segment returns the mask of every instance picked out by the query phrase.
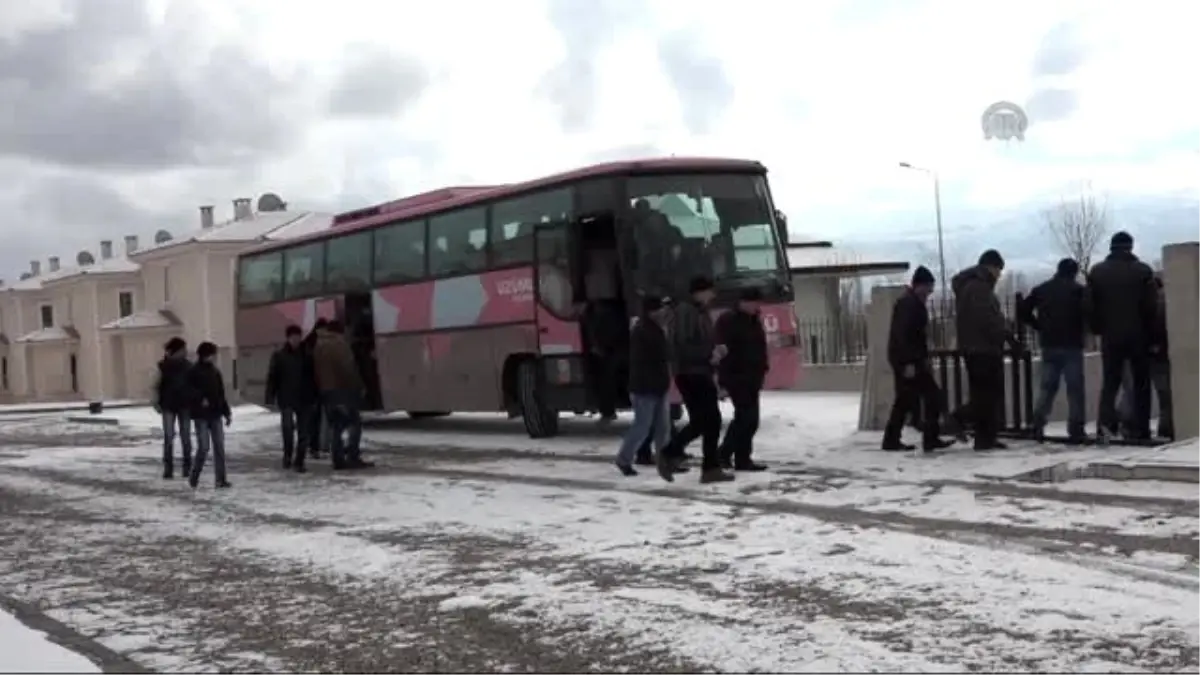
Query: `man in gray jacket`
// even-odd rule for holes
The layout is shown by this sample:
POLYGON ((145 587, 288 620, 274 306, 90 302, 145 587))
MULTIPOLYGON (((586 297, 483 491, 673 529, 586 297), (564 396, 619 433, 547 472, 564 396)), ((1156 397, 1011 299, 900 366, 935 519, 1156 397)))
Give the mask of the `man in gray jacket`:
POLYGON ((691 300, 680 304, 675 311, 671 331, 674 381, 687 411, 688 423, 673 436, 657 458, 658 471, 663 480, 672 481, 683 455, 684 448, 699 436, 702 440, 703 452, 701 482, 706 483, 731 481, 735 476, 722 470, 718 444, 721 430, 721 417, 718 392, 714 379, 716 365, 725 354, 724 346, 715 344, 713 323, 710 314, 710 306, 715 297, 714 283, 708 278, 699 277, 692 280, 689 285, 691 300))
POLYGON ((974 430, 974 449, 979 451, 1005 448, 998 440, 999 424, 999 406, 1003 404, 1005 381, 1003 367, 1003 350, 1006 342, 1011 340, 1006 320, 994 292, 995 286, 1004 268, 1004 260, 997 251, 989 249, 982 254, 976 266, 962 271, 953 278, 951 284, 955 297, 956 323, 958 349, 963 355, 967 371, 970 409, 974 430))

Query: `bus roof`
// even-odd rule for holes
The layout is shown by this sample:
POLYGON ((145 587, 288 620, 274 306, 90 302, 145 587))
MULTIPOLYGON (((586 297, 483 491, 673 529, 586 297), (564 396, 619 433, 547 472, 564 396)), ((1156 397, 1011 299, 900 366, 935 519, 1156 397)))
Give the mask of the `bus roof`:
POLYGON ((331 228, 295 238, 271 242, 247 251, 243 255, 260 253, 290 247, 301 243, 317 241, 382 224, 402 220, 426 217, 452 209, 509 197, 564 183, 595 177, 641 171, 701 170, 712 171, 765 172, 765 167, 757 161, 741 159, 694 157, 671 157, 611 162, 593 165, 519 183, 488 186, 463 186, 442 188, 343 213, 335 217, 331 228))

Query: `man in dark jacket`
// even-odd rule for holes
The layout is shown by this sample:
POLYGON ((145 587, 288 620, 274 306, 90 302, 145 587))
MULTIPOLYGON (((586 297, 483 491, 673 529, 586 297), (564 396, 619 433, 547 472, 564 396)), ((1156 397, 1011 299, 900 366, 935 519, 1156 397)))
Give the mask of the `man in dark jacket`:
POLYGON ((627 319, 614 300, 608 299, 598 299, 587 302, 581 319, 581 323, 587 336, 589 355, 588 363, 601 422, 610 422, 616 418, 619 378, 624 367, 623 348, 628 336, 627 319))
POLYGON ((726 352, 725 347, 714 343, 714 330, 709 307, 715 298, 714 282, 704 277, 698 277, 689 282, 690 301, 680 303, 675 310, 671 327, 675 381, 688 415, 688 423, 674 435, 664 450, 658 453, 657 466, 659 475, 670 483, 679 466, 686 446, 698 437, 702 437, 703 451, 701 482, 706 483, 733 481, 734 475, 722 470, 718 446, 721 429, 721 417, 718 392, 714 378, 714 369, 726 352))
POLYGON ((331 321, 319 333, 313 353, 313 364, 317 384, 330 426, 332 462, 335 470, 369 468, 373 463, 362 460, 360 447, 362 428, 360 412, 364 386, 358 366, 351 348, 344 336, 341 322, 331 321))
POLYGON ((917 409, 923 414, 920 426, 923 436, 923 451, 935 451, 951 445, 940 438, 939 418, 942 406, 942 395, 930 369, 929 359, 928 332, 929 313, 926 304, 935 287, 935 277, 925 266, 919 266, 914 272, 910 286, 896 302, 893 308, 888 339, 887 356, 894 378, 895 399, 885 426, 882 449, 888 451, 902 451, 915 450, 914 446, 903 443, 902 432, 906 419, 917 409))
POLYGON ((1090 270, 1087 283, 1093 332, 1101 337, 1102 382, 1099 407, 1098 435, 1103 440, 1119 432, 1119 419, 1115 406, 1124 368, 1131 370, 1134 398, 1134 413, 1130 432, 1134 438, 1150 438, 1149 421, 1151 409, 1150 370, 1150 350, 1157 320, 1157 290, 1152 269, 1133 254, 1133 239, 1127 232, 1118 232, 1110 239, 1110 254, 1090 270))
POLYGON ((670 421, 668 395, 670 387, 670 350, 665 328, 666 312, 662 301, 655 296, 643 299, 641 313, 630 332, 630 359, 629 390, 635 419, 624 437, 615 463, 624 476, 636 476, 637 472, 632 466, 637 452, 649 439, 653 439, 655 451, 662 453, 670 438, 670 421))
MULTIPOLYGON (((1174 439, 1171 380, 1170 373, 1169 344, 1166 323, 1165 295, 1161 276, 1156 273, 1155 280, 1158 296, 1158 301, 1155 325, 1150 344, 1150 374, 1153 393, 1157 396, 1159 412, 1157 434, 1161 438, 1174 439)), ((1131 371, 1127 367, 1123 375, 1120 403, 1123 426, 1128 430, 1132 428, 1136 415, 1134 388, 1131 371)))
POLYGON ((1084 368, 1084 340, 1088 313, 1084 286, 1077 281, 1079 266, 1075 260, 1068 258, 1059 261, 1055 277, 1035 287, 1022 301, 1018 309, 1022 322, 1037 331, 1041 348, 1041 389, 1032 420, 1035 435, 1040 439, 1056 396, 1060 380, 1065 380, 1069 408, 1068 421, 1068 435, 1073 442, 1081 442, 1086 439, 1085 425, 1086 414, 1084 368))
POLYGON ((265 395, 265 404, 269 407, 275 406, 279 410, 283 447, 283 469, 294 468, 298 472, 305 472, 305 455, 310 442, 308 435, 308 410, 315 396, 315 384, 310 360, 304 351, 301 338, 302 332, 299 326, 289 325, 285 330, 285 344, 272 354, 268 372, 265 395))
POLYGON ((955 298, 957 340, 967 368, 970 409, 974 434, 974 449, 979 451, 1005 448, 998 440, 1000 406, 1003 402, 1005 383, 1003 368, 1003 351, 1006 341, 1011 341, 1010 333, 994 289, 1004 267, 1004 260, 997 251, 989 249, 982 254, 976 266, 962 271, 953 278, 951 283, 955 298))
POLYGON ((187 344, 182 338, 173 337, 164 345, 164 358, 157 364, 158 371, 153 390, 153 403, 155 410, 161 414, 163 435, 162 461, 163 461, 163 479, 172 479, 174 475, 173 447, 177 431, 182 453, 182 470, 185 477, 190 474, 192 462, 191 420, 190 416, 191 394, 188 384, 188 375, 191 365, 187 357, 187 344))
POLYGON ((221 489, 231 487, 226 475, 225 438, 224 427, 231 425, 231 409, 227 400, 223 378, 215 363, 217 348, 213 342, 202 342, 197 349, 197 361, 188 372, 189 383, 194 393, 192 412, 197 438, 197 452, 188 481, 193 490, 197 487, 210 447, 213 454, 215 487, 221 489))
POLYGON ((307 431, 306 437, 309 442, 308 447, 308 456, 314 459, 320 458, 321 453, 328 453, 330 449, 329 431, 327 419, 316 382, 313 361, 313 353, 316 343, 318 333, 326 327, 328 320, 324 318, 317 318, 313 328, 301 343, 306 365, 309 371, 313 396, 312 402, 308 409, 308 414, 305 424, 307 431))
POLYGON ((760 313, 762 294, 759 288, 751 288, 743 291, 736 308, 721 315, 715 324, 716 342, 727 351, 717 366, 718 381, 727 394, 734 408, 734 414, 720 448, 722 468, 743 471, 763 471, 767 467, 752 461, 753 440, 760 424, 760 398, 769 366, 769 358, 766 337, 760 313))

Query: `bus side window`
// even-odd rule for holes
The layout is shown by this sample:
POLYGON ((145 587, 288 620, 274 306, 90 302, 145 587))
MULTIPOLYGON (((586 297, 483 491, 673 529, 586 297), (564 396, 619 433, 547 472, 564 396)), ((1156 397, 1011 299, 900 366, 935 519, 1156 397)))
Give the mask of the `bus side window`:
POLYGON ((238 299, 240 304, 254 304, 278 301, 282 295, 283 256, 280 251, 266 253, 240 259, 238 275, 238 299))
POLYGON ((284 282, 283 293, 284 299, 290 299, 318 295, 322 292, 324 281, 324 242, 317 242, 284 250, 284 282))
POLYGON ((374 283, 381 285, 403 283, 417 280, 425 276, 425 220, 406 222, 387 226, 374 231, 374 253, 373 276, 374 283))
POLYGON ((436 276, 484 271, 487 265, 487 229, 486 208, 478 207, 449 213, 431 218, 429 224, 431 241, 445 239, 445 247, 431 246, 429 253, 429 275, 436 276))
POLYGON ((572 198, 571 188, 559 188, 502 201, 493 205, 490 224, 492 247, 492 266, 497 267, 531 263, 533 258, 533 238, 535 229, 541 224, 565 219, 570 215, 572 198))
POLYGON ((325 292, 331 293, 366 290, 370 285, 371 245, 371 233, 368 231, 336 237, 327 241, 325 256, 325 292))

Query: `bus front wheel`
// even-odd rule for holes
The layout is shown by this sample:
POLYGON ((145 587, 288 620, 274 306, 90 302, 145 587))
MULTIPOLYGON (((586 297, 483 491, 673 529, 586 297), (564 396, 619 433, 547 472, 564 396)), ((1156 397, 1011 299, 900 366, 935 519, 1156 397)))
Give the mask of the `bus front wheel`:
POLYGON ((524 425, 530 438, 548 438, 558 435, 558 411, 547 404, 542 370, 538 361, 530 359, 519 364, 517 375, 517 393, 524 425))

